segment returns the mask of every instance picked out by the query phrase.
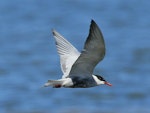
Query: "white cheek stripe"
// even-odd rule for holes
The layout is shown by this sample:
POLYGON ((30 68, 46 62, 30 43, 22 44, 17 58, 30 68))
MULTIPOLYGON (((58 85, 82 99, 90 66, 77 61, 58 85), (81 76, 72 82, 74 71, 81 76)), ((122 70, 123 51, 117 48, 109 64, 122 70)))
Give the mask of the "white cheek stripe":
POLYGON ((92 75, 97 84, 97 85, 104 84, 104 81, 99 80, 95 75, 92 75))

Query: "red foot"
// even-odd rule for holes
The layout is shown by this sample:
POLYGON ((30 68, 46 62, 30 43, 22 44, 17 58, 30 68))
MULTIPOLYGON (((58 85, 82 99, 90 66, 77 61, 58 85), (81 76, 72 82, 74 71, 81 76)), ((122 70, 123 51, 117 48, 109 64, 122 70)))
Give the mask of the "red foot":
POLYGON ((60 88, 62 86, 59 84, 57 84, 53 87, 56 88, 60 88))

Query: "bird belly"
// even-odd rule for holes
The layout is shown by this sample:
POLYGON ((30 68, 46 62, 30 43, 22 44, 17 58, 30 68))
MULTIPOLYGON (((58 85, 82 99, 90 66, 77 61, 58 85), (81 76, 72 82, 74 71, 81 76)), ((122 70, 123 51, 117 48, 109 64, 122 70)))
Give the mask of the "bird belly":
POLYGON ((96 82, 91 78, 86 78, 74 77, 73 79, 72 77, 73 86, 70 87, 74 88, 87 88, 96 86, 96 82))

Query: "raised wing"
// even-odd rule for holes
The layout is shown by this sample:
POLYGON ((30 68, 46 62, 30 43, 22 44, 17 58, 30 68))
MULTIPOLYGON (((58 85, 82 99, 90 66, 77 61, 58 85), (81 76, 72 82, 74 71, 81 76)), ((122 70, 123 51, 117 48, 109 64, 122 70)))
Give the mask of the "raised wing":
POLYGON ((96 23, 92 20, 91 22, 89 34, 85 43, 84 48, 79 57, 73 65, 69 75, 69 77, 80 76, 85 77, 89 76, 89 77, 91 76, 96 65, 104 58, 105 52, 105 45, 104 41, 103 36, 99 28, 96 23))
POLYGON ((80 55, 80 51, 79 53, 78 50, 70 43, 62 36, 57 32, 54 30, 52 30, 56 43, 57 50, 59 54, 60 57, 60 61, 61 69, 63 73, 62 79, 63 78, 64 78, 68 76, 70 72, 72 66, 79 56, 80 55))

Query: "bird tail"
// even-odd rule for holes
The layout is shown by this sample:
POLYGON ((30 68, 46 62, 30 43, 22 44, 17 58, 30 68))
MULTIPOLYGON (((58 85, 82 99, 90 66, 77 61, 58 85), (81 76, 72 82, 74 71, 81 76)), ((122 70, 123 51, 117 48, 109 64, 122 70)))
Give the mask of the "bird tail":
POLYGON ((44 85, 44 87, 52 86, 55 87, 61 87, 62 83, 64 83, 60 80, 48 80, 44 85))

